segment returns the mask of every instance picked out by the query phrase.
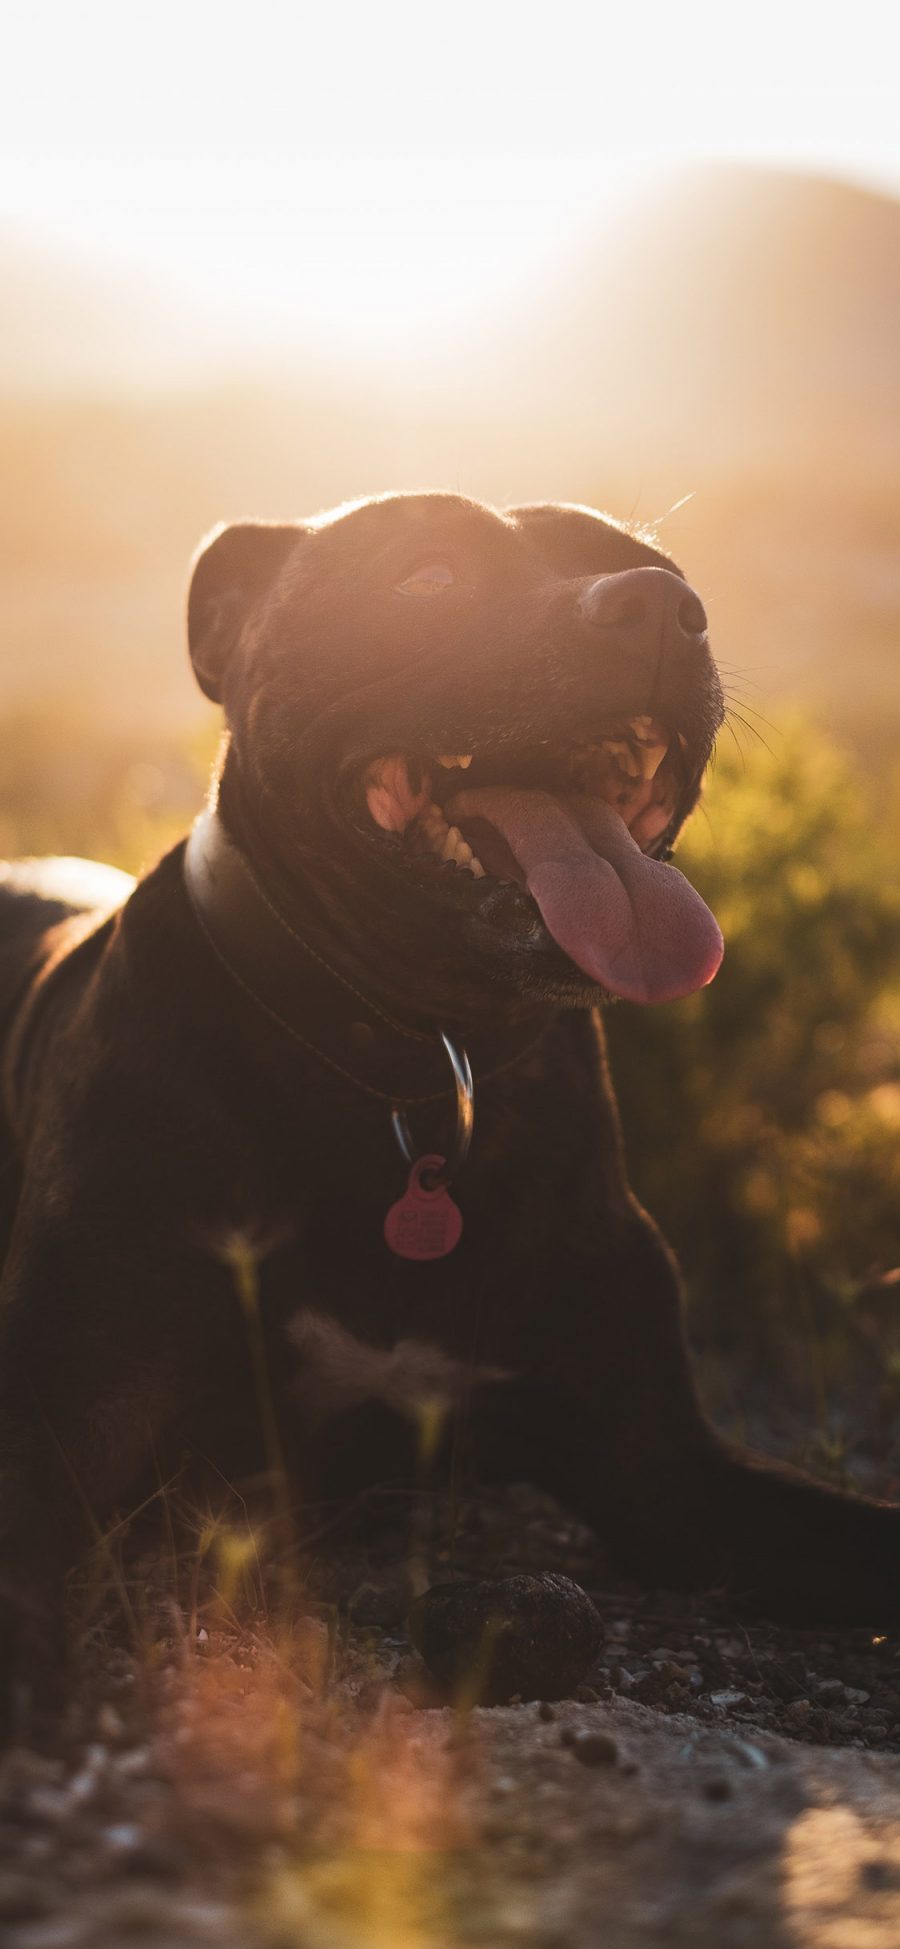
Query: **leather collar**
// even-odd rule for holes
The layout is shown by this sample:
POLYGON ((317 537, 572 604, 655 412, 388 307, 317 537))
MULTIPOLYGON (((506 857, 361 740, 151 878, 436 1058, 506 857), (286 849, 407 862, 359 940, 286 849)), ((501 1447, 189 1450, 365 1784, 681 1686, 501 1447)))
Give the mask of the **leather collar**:
MULTIPOLYGON (((198 818, 186 843, 184 858, 185 883, 195 917, 210 947, 235 984, 294 1042, 364 1093, 392 1105, 426 1103, 453 1096, 454 1086, 437 1025, 433 1035, 398 1022, 321 956, 277 908, 246 857, 230 837, 216 810, 208 810, 198 818)), ((501 1046, 483 1030, 466 1042, 476 1080, 483 1081, 514 1063, 536 1042, 545 1024, 530 1021, 514 1032, 504 1028, 501 1046)))

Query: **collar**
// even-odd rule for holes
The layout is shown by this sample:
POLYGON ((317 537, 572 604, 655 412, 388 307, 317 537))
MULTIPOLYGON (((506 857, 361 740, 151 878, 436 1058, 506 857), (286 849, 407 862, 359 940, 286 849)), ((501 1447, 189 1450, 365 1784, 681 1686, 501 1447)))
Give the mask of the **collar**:
MULTIPOLYGON (((185 882, 194 916, 212 951, 235 984, 295 1043, 365 1094, 392 1105, 427 1103, 454 1095, 447 1055, 437 1027, 432 1034, 398 1022, 319 954, 277 908, 244 853, 234 843, 216 811, 208 810, 197 820, 186 843, 184 861, 185 882)), ((466 1043, 477 1079, 484 1081, 517 1061, 544 1031, 531 1020, 516 1030, 503 1029, 502 1039, 481 1030, 466 1043)))

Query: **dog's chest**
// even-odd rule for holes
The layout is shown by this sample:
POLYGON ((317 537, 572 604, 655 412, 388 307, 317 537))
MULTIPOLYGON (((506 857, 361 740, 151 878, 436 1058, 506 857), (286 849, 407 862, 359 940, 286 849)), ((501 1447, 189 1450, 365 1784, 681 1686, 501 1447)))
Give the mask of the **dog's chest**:
POLYGON ((406 1167, 389 1152, 387 1167, 364 1175, 327 1175, 299 1222, 302 1230, 282 1266, 278 1308, 287 1393, 298 1405, 309 1430, 366 1400, 376 1400, 412 1421, 436 1406, 453 1407, 471 1387, 508 1379, 517 1361, 517 1327, 537 1283, 533 1252, 517 1221, 520 1215, 484 1184, 476 1162, 452 1189, 462 1217, 462 1236, 446 1255, 427 1260, 407 1259, 391 1249, 385 1238, 385 1219, 406 1185, 406 1167))
POLYGON ((283 1340, 291 1395, 300 1405, 306 1425, 313 1428, 347 1409, 372 1398, 411 1420, 435 1405, 453 1406, 471 1386, 506 1378, 507 1369, 497 1350, 507 1334, 500 1317, 502 1246, 493 1264, 482 1236, 483 1227, 460 1193, 464 1233, 452 1252, 436 1260, 419 1261, 400 1258, 385 1242, 383 1227, 389 1201, 370 1199, 345 1212, 342 1231, 337 1211, 321 1210, 309 1222, 283 1318, 283 1340))
MULTIPOLYGON (((567 1115, 557 1124, 554 1088, 519 1089, 508 1086, 481 1098, 470 1156, 450 1188, 462 1218, 462 1236, 446 1255, 422 1262, 396 1253, 385 1239, 385 1217, 404 1195, 409 1172, 395 1144, 388 1116, 331 1118, 320 1104, 308 1127, 278 1147, 267 1189, 296 1197, 288 1224, 280 1229, 290 1238, 266 1269, 274 1354, 286 1390, 309 1421, 320 1422, 364 1400, 378 1399, 400 1414, 417 1415, 425 1403, 454 1402, 471 1387, 508 1378, 547 1358, 561 1291, 571 1291, 579 1279, 584 1203, 596 1204, 597 1184, 586 1185, 584 1140, 567 1115)), ((422 1148, 433 1133, 425 1126, 422 1148)))
POLYGON ((312 1306, 300 1307, 287 1324, 286 1339, 295 1359, 289 1394, 301 1410, 304 1430, 311 1435, 337 1416, 374 1399, 413 1424, 422 1421, 434 1412, 453 1409, 473 1387, 510 1380, 511 1370, 478 1359, 473 1348, 468 1358, 459 1356, 413 1331, 387 1344, 377 1344, 312 1306))

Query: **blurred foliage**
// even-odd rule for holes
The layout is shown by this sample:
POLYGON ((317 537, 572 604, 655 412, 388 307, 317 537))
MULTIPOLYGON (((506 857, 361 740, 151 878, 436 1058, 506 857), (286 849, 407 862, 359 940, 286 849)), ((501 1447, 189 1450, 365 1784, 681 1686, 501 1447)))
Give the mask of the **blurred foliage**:
POLYGON ((608 1028, 633 1182, 681 1256, 688 1278, 694 1325, 702 1339, 747 1345, 816 1329, 858 1305, 861 1323, 893 1291, 887 1314, 900 1315, 900 1292, 884 1276, 900 1262, 900 890, 890 784, 868 782, 861 769, 808 723, 794 717, 746 754, 724 734, 707 794, 679 850, 678 862, 715 910, 727 944, 722 970, 710 989, 676 1006, 647 1011, 621 1005, 609 1011, 608 1028))
POLYGON ((209 771, 219 737, 218 723, 207 713, 204 727, 190 738, 161 740, 155 723, 145 727, 136 715, 127 727, 117 726, 74 703, 48 710, 25 708, 5 714, 0 741, 0 858, 57 853, 99 858, 132 872, 142 871, 186 830, 202 806, 209 771))

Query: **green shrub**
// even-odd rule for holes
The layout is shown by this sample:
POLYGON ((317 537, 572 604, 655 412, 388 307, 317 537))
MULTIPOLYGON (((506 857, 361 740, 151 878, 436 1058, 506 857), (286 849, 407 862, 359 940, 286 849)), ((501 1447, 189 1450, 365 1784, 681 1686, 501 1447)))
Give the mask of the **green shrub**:
POLYGON ((789 1324, 799 1286, 839 1305, 900 1260, 900 889, 884 784, 872 789, 849 760, 807 723, 792 718, 776 730, 770 747, 743 754, 724 739, 707 794, 679 850, 679 862, 719 916, 727 946, 722 970, 711 988, 687 1002, 653 1011, 619 1005, 609 1012, 608 1028, 632 1174, 637 1190, 677 1246, 688 1277, 695 1322, 704 1337, 735 1340, 789 1324))

